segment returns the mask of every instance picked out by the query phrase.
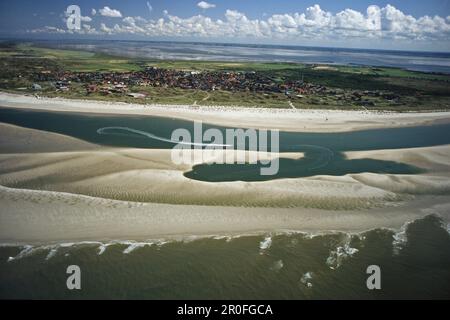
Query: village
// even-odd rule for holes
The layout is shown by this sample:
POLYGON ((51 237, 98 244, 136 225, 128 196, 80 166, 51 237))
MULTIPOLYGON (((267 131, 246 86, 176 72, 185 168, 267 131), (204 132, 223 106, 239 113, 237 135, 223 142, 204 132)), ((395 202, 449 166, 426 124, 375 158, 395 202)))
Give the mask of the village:
POLYGON ((305 81, 303 77, 294 81, 283 81, 283 79, 274 79, 262 73, 253 71, 186 71, 153 67, 146 67, 143 71, 121 72, 86 72, 52 71, 46 70, 32 73, 32 88, 35 92, 43 89, 39 82, 50 83, 57 92, 66 92, 71 90, 72 83, 82 84, 86 95, 96 94, 107 95, 118 94, 140 99, 146 98, 147 94, 138 88, 148 87, 177 88, 191 90, 214 91, 245 92, 268 94, 273 93, 282 94, 289 98, 301 99, 307 96, 330 96, 337 101, 357 103, 366 106, 375 106, 375 102, 366 97, 372 97, 392 102, 396 102, 400 97, 393 93, 377 90, 348 90, 340 88, 333 88, 305 81))

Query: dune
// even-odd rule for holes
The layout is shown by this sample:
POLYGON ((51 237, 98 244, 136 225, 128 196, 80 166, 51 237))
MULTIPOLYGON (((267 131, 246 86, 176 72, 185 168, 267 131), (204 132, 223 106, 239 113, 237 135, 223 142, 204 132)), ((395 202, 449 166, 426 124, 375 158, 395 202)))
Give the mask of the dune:
POLYGON ((21 153, 44 152, 54 152, 98 149, 99 146, 71 137, 55 133, 25 128, 0 122, 0 153, 21 153))

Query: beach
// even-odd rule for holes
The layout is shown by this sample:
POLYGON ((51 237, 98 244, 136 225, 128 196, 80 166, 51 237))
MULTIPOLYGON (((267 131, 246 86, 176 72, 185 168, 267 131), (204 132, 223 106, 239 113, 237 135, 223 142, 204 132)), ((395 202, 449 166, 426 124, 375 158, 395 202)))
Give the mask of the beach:
POLYGON ((156 116, 206 122, 217 125, 223 126, 266 129, 277 129, 285 131, 310 132, 340 132, 378 128, 388 128, 450 122, 450 112, 446 111, 440 112, 408 112, 401 113, 360 110, 362 111, 335 110, 301 109, 286 109, 254 108, 210 106, 170 105, 156 105, 128 104, 120 102, 110 102, 87 100, 78 100, 72 99, 36 97, 31 95, 22 95, 0 92, 0 106, 6 107, 64 112, 75 112, 156 116))
MULTIPOLYGON (((257 182, 245 181, 219 182, 207 182, 190 179, 183 175, 195 165, 176 165, 171 161, 169 149, 114 148, 95 144, 61 134, 1 123, 0 128, 0 198, 2 205, 0 212, 0 243, 33 244, 86 241, 139 240, 162 238, 188 238, 194 236, 228 235, 276 232, 358 232, 378 228, 398 229, 407 222, 435 213, 450 222, 449 171, 450 145, 416 148, 344 152, 349 160, 370 158, 386 161, 395 161, 427 169, 427 173, 412 175, 374 173, 366 172, 336 176, 324 175, 257 182)), ((63 112, 153 115, 206 121, 223 125, 230 124, 233 117, 241 119, 235 126, 263 126, 277 127, 277 121, 285 120, 283 129, 302 130, 293 123, 302 122, 312 131, 343 131, 390 126, 411 126, 449 120, 450 113, 396 114, 341 111, 284 111, 239 109, 222 113, 221 109, 191 110, 187 107, 144 106, 50 99, 1 94, 0 106, 63 112), (335 120, 324 125, 324 116, 335 120), (280 112, 273 123, 273 112, 280 112), (244 116, 254 114, 250 120, 244 116)), ((283 153, 279 156, 298 160, 305 156, 301 153, 283 153)))

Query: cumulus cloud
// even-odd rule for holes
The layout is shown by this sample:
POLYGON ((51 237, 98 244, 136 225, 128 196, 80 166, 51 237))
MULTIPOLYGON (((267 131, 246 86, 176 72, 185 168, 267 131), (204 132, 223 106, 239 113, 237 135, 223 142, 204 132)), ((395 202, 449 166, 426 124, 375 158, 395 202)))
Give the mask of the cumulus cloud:
POLYGON ((95 16, 97 12, 96 9, 93 8, 91 11, 91 15, 94 16, 95 16))
POLYGON ((87 24, 82 24, 81 28, 79 30, 73 29, 74 30, 63 29, 51 26, 46 26, 42 28, 30 30, 27 30, 27 33, 46 33, 67 34, 83 34, 94 35, 98 35, 104 33, 98 31, 94 28, 87 24))
POLYGON ((197 5, 199 8, 206 10, 207 9, 214 8, 217 6, 214 4, 203 1, 200 2, 198 2, 197 5))
POLYGON ((107 6, 103 7, 105 8, 99 9, 99 13, 103 16, 109 17, 120 18, 122 17, 122 15, 120 11, 115 9, 112 9, 107 6))
POLYGON ((100 31, 104 33, 108 34, 112 33, 112 29, 108 28, 104 23, 101 23, 100 26, 100 31))
POLYGON ((80 18, 82 22, 91 22, 92 20, 93 19, 88 16, 81 16, 81 18, 80 18))
POLYGON ((42 28, 35 29, 29 30, 26 31, 29 33, 57 33, 62 34, 66 33, 66 30, 51 26, 45 26, 42 28))
MULTIPOLYGON (((106 34, 134 34, 146 36, 171 37, 189 37, 234 38, 265 39, 273 40, 281 39, 299 43, 304 39, 337 40, 345 41, 353 38, 370 40, 375 39, 402 39, 415 40, 446 41, 450 40, 450 17, 431 16, 415 17, 408 15, 391 5, 381 8, 375 5, 370 5, 364 13, 351 9, 346 9, 336 13, 332 13, 322 9, 318 4, 305 9, 305 12, 268 15, 262 19, 249 19, 245 13, 234 10, 226 10, 223 19, 213 19, 204 15, 197 15, 185 18, 169 14, 165 9, 162 17, 156 20, 147 20, 141 17, 126 17, 112 27, 101 24, 98 32, 106 34)), ((123 17, 119 11, 107 7, 99 10, 101 15, 123 17)))

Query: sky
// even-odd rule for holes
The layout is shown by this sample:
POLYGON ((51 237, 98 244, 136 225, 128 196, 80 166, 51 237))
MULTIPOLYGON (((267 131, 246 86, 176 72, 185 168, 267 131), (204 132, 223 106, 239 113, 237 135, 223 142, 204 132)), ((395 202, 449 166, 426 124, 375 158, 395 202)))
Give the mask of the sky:
POLYGON ((48 39, 99 39, 228 42, 260 44, 277 44, 378 49, 439 51, 450 52, 450 0, 429 0, 425 1, 407 0, 374 1, 362 0, 317 0, 313 1, 287 0, 131 0, 67 0, 49 1, 16 0, 12 1, 0 0, 0 37, 48 39), (69 5, 77 5, 80 9, 79 26, 70 26, 75 20, 65 11, 69 5))

